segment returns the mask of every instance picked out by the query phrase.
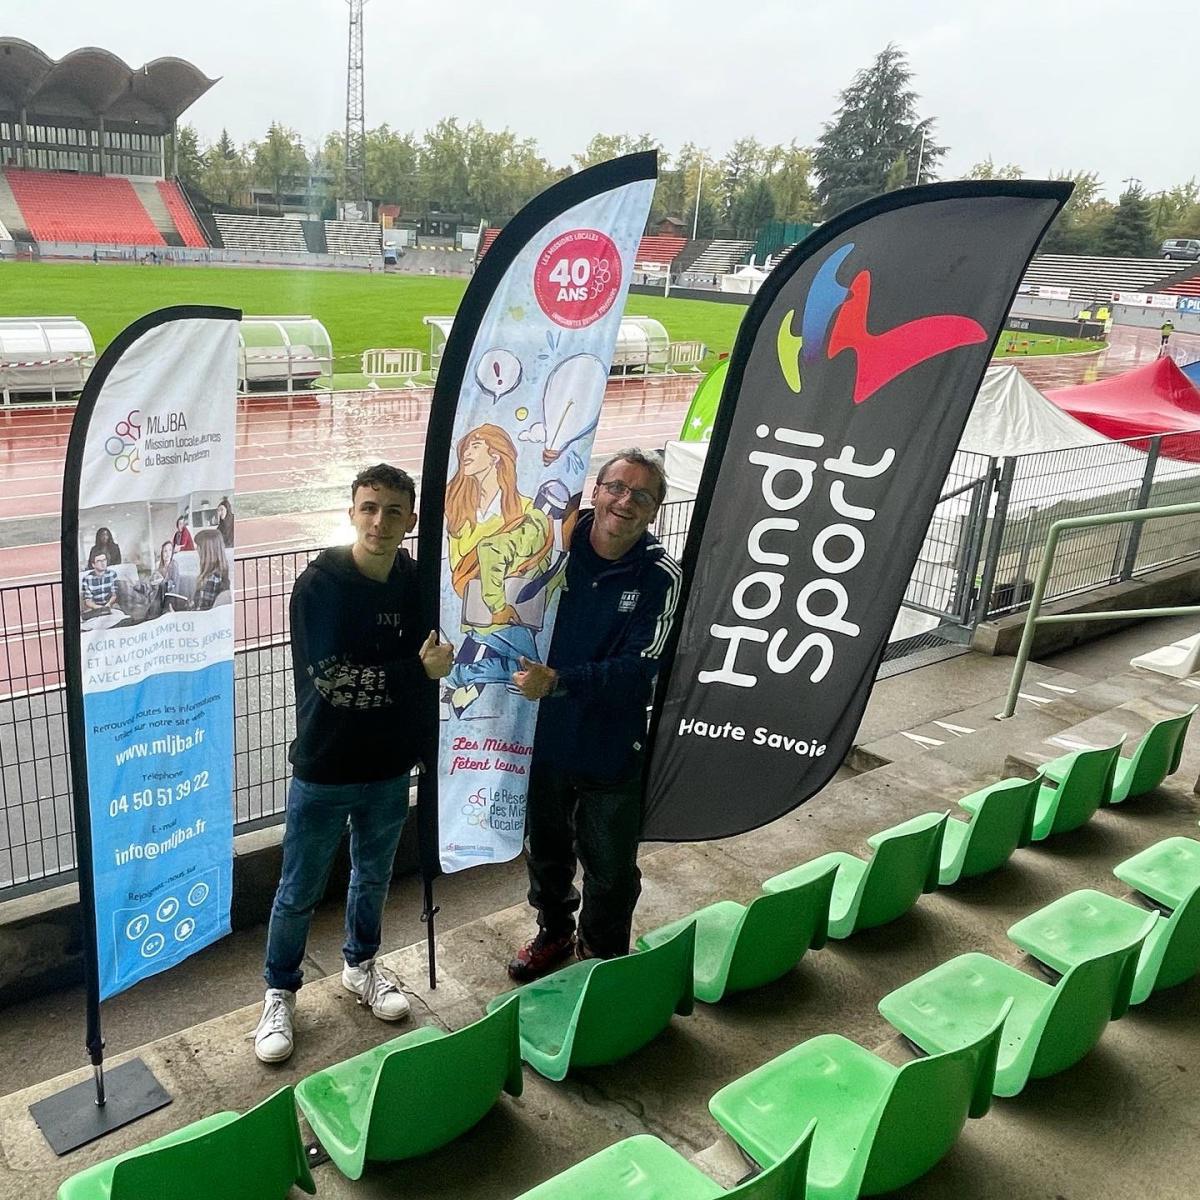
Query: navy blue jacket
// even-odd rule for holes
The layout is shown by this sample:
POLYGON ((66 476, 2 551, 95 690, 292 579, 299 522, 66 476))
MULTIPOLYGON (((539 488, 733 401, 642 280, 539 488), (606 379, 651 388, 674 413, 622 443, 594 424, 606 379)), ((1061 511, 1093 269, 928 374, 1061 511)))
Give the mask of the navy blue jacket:
POLYGON ((596 780, 622 779, 637 770, 646 735, 646 715, 661 654, 671 626, 680 585, 680 568, 649 532, 622 558, 612 562, 597 555, 589 542, 593 513, 582 513, 573 534, 563 594, 556 617, 548 664, 559 672, 556 692, 540 701, 533 762, 596 780))

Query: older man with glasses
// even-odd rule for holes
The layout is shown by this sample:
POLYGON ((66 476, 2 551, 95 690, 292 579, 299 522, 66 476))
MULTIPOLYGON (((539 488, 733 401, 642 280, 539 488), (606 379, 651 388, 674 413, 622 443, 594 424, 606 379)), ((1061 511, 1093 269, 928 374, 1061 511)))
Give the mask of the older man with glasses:
POLYGON ((636 857, 642 822, 642 772, 647 706, 678 598, 681 569, 648 531, 666 492, 662 460, 655 454, 628 448, 603 465, 592 495, 593 511, 582 513, 572 537, 564 591, 546 664, 524 660, 512 680, 527 700, 542 701, 535 738, 527 807, 525 847, 530 884, 529 901, 537 913, 539 932, 507 965, 510 977, 525 982, 555 968, 568 958, 613 957, 628 953, 633 912, 641 889, 636 857), (580 895, 573 881, 579 864, 583 868, 581 912, 580 895))

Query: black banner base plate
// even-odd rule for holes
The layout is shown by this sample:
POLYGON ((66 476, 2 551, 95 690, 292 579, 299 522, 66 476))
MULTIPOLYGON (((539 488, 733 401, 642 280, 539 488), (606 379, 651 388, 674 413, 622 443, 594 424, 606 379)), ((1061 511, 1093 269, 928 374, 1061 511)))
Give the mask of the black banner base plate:
POLYGON ((104 1074, 106 1103, 102 1108, 96 1104, 96 1086, 93 1077, 30 1105, 29 1111, 56 1155, 62 1156, 171 1103, 172 1099, 141 1059, 132 1059, 104 1074))

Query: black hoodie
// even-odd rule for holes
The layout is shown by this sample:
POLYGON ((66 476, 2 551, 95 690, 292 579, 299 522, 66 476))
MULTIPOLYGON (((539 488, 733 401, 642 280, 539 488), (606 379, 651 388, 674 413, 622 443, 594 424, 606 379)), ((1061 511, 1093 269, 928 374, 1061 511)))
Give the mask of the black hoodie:
POLYGON ((297 735, 288 752, 296 776, 308 782, 342 784, 365 783, 398 777, 408 771, 420 756, 419 722, 413 709, 425 690, 435 686, 426 676, 417 653, 426 633, 420 627, 415 563, 406 550, 399 550, 387 581, 373 580, 355 567, 350 547, 336 547, 323 551, 296 580, 290 603, 291 639, 296 699, 297 735))

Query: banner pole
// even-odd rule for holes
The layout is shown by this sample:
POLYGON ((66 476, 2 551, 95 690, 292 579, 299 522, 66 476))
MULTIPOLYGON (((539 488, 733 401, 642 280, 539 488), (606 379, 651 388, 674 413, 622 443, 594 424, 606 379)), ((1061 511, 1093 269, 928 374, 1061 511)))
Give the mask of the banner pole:
POLYGON ((430 990, 436 990, 437 982, 435 939, 435 916, 441 910, 434 904, 433 885, 433 879, 427 876, 424 880, 424 897, 422 919, 426 924, 426 933, 429 979, 430 990))

